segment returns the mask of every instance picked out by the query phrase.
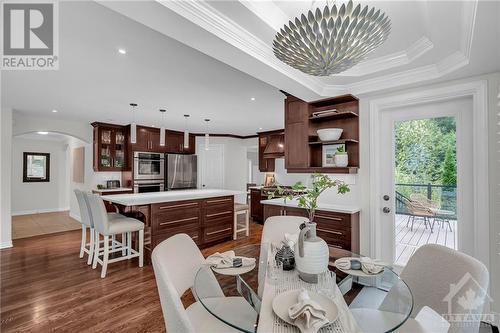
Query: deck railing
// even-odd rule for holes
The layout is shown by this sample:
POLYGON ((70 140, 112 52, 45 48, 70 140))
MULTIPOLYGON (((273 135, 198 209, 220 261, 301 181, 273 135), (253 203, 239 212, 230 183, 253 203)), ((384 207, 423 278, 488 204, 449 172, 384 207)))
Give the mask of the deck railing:
POLYGON ((420 184, 404 184, 399 183, 395 184, 396 194, 395 196, 396 200, 396 214, 408 214, 403 198, 410 198, 411 194, 418 193, 425 195, 429 199, 437 203, 441 209, 456 212, 457 210, 456 202, 457 194, 455 185, 420 184))

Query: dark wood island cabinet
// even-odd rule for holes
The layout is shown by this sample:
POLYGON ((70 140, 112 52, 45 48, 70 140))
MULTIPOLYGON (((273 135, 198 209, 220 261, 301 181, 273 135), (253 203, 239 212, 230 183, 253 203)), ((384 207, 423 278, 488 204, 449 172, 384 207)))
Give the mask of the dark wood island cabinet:
POLYGON ((173 191, 165 192, 160 196, 150 196, 146 193, 138 194, 116 195, 104 196, 103 200, 107 201, 117 207, 122 214, 139 219, 145 223, 145 238, 144 245, 146 262, 149 262, 151 253, 155 246, 164 240, 176 234, 185 233, 189 235, 199 247, 207 247, 224 241, 231 240, 233 235, 234 209, 234 192, 223 190, 213 194, 213 190, 189 190, 193 195, 185 195, 186 191, 173 191))

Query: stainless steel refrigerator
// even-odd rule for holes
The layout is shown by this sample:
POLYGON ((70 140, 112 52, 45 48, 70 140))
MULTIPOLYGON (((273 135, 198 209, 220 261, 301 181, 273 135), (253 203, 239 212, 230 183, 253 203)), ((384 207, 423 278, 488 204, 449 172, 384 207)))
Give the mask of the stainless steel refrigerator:
POLYGON ((165 157, 166 162, 165 171, 165 177, 166 181, 165 188, 166 190, 185 189, 197 188, 197 155, 166 154, 165 157))

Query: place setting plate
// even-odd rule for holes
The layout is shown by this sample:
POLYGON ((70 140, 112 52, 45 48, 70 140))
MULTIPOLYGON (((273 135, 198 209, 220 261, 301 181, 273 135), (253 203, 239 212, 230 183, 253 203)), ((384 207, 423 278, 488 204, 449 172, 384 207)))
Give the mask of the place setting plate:
MULTIPOLYGON (((294 322, 289 316, 288 309, 293 305, 297 303, 298 297, 301 290, 293 290, 282 293, 273 298, 272 307, 275 314, 282 320, 290 325, 295 326, 294 322)), ((333 323, 338 319, 339 315, 339 310, 337 306, 334 301, 327 297, 321 294, 312 291, 308 291, 308 294, 311 299, 319 304, 326 312, 326 317, 329 322, 322 327, 327 326, 333 323)))
MULTIPOLYGON (((371 277, 378 276, 384 273, 386 264, 380 263, 380 266, 384 266, 384 270, 383 268, 379 273, 371 274, 365 273, 363 270, 359 269, 350 269, 346 270, 341 268, 336 265, 337 261, 337 259, 333 264, 334 267, 342 272, 352 276, 361 277, 371 277)), ((341 259, 351 259, 358 260, 361 258, 357 257, 347 257, 341 259)))
POLYGON ((247 273, 251 271, 256 267, 256 263, 251 264, 253 265, 247 266, 238 267, 218 268, 214 267, 216 266, 211 266, 211 269, 215 272, 219 274, 224 275, 234 276, 241 275, 247 273))

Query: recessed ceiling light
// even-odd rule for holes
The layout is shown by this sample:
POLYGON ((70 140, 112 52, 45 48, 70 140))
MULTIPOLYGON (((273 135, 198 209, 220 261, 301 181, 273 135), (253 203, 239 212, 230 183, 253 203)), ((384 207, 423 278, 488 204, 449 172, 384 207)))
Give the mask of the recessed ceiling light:
POLYGON ((119 48, 118 51, 119 53, 124 55, 125 54, 127 53, 125 49, 121 48, 119 48))
POLYGON ((251 101, 255 101, 255 97, 251 97, 251 101))
POLYGON ((38 131, 37 133, 41 135, 46 135, 49 133, 46 131, 38 131))
POLYGON ((52 113, 57 113, 59 111, 54 109, 53 108, 52 113))

